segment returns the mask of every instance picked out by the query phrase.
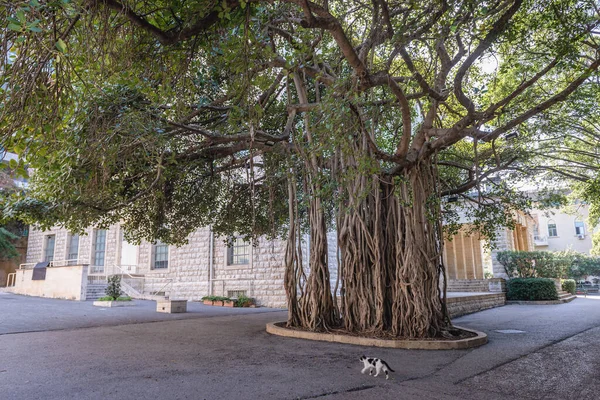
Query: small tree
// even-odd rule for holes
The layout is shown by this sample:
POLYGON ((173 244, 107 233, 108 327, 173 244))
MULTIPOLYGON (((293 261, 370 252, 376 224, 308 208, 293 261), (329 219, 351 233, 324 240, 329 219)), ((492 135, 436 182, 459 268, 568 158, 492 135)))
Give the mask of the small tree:
POLYGON ((0 227, 0 259, 8 259, 17 257, 19 254, 16 249, 13 242, 15 240, 19 237, 2 227, 0 227))
POLYGON ((112 298, 112 300, 116 300, 120 297, 122 293, 121 288, 121 280, 120 276, 116 275, 114 275, 108 278, 108 285, 105 291, 105 293, 107 296, 112 298))

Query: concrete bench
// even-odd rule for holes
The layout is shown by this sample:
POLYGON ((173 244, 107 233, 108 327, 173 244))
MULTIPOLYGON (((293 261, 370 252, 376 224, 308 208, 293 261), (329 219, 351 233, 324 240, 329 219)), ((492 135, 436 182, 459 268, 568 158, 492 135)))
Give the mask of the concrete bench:
POLYGON ((164 313, 183 313, 187 312, 187 300, 157 300, 157 307, 156 311, 164 313))

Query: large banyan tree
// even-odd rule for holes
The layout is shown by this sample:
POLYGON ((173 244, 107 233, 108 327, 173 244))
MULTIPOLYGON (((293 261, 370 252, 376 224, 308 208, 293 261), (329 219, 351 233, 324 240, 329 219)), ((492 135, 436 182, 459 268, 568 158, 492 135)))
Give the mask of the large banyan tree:
POLYGON ((217 233, 287 234, 285 285, 288 297, 290 326, 321 331, 340 329, 367 335, 416 338, 445 336, 452 326, 445 310, 442 255, 444 196, 463 196, 466 203, 479 203, 479 217, 510 218, 507 188, 497 180, 499 174, 527 173, 518 167, 528 161, 537 136, 526 125, 588 83, 600 64, 597 32, 599 11, 596 0, 424 0, 271 0, 267 1, 223 0, 20 0, 1 3, 0 122, 4 146, 21 155, 22 161, 10 167, 22 172, 26 164, 35 170, 29 194, 4 205, 6 215, 18 214, 44 226, 58 223, 75 230, 91 224, 122 223, 131 238, 181 243, 192 230, 210 223, 217 233), (337 231, 338 282, 330 282, 327 231, 337 231), (308 256, 300 247, 308 232, 308 256))

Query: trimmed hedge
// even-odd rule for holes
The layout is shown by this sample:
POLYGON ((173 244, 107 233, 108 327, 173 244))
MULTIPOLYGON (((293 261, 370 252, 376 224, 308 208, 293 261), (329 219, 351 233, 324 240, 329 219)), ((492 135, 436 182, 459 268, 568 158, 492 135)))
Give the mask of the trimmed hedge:
POLYGON ((564 279, 566 280, 561 280, 561 282, 562 290, 574 295, 575 293, 576 295, 576 284, 575 280, 571 279, 564 279))
POLYGON ((558 293, 554 282, 552 279, 542 278, 512 278, 507 283, 507 300, 529 300, 533 301, 542 300, 558 300, 558 293))

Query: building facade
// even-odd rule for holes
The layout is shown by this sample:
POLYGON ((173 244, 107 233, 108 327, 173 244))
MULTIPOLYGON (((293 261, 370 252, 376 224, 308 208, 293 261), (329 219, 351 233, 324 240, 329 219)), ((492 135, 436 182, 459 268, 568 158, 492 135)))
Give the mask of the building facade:
POLYGON ((487 239, 476 233, 470 233, 469 221, 464 218, 462 229, 451 238, 446 238, 444 249, 444 260, 448 281, 467 280, 481 280, 489 278, 506 278, 507 276, 502 265, 496 260, 496 253, 500 251, 530 251, 534 249, 534 235, 535 221, 531 216, 522 212, 517 212, 514 217, 516 223, 514 229, 504 228, 499 228, 496 233, 496 238, 493 244, 488 243, 487 239))
MULTIPOLYGON (((34 228, 30 229, 27 263, 52 262, 55 266, 74 265, 88 265, 88 283, 93 285, 102 281, 108 274, 122 274, 123 284, 141 292, 167 296, 172 299, 200 300, 204 296, 212 295, 232 297, 243 295, 254 298, 258 305, 272 307, 285 307, 286 301, 283 283, 285 268, 285 240, 260 238, 253 244, 238 237, 228 238, 216 237, 209 227, 198 229, 188 237, 188 243, 179 247, 158 243, 143 242, 138 245, 130 244, 124 239, 121 227, 115 224, 108 229, 89 228, 84 235, 74 235, 64 229, 59 228, 43 231, 34 228)), ((328 238, 332 287, 335 283, 337 272, 335 234, 331 233, 328 238)))
POLYGON ((592 247, 592 234, 598 230, 598 227, 592 227, 587 223, 589 212, 589 205, 583 202, 575 201, 574 203, 562 208, 557 208, 546 210, 533 210, 531 214, 535 221, 534 233, 536 250, 555 251, 573 250, 581 253, 590 254, 592 247))
MULTIPOLYGON (((180 247, 146 242, 136 245, 127 242, 119 224, 106 229, 89 228, 84 235, 72 234, 62 227, 44 231, 34 228, 30 229, 26 260, 29 268, 40 262, 52 262, 54 267, 86 266, 88 287, 104 284, 107 275, 121 274, 125 291, 132 291, 139 294, 151 294, 195 301, 209 295, 236 297, 243 295, 254 298, 258 305, 272 307, 286 307, 285 289, 283 285, 285 269, 285 241, 277 239, 271 240, 261 237, 254 243, 249 243, 238 237, 228 238, 216 237, 209 227, 198 229, 188 237, 188 243, 180 247)), ((470 290, 487 291, 485 278, 505 276, 503 267, 495 261, 495 251, 486 251, 486 240, 476 235, 469 234, 466 225, 459 233, 445 242, 444 259, 450 290, 462 291, 465 281, 470 281, 470 290)), ((533 242, 533 220, 523 214, 518 216, 518 223, 515 230, 502 229, 498 235, 497 250, 530 250, 533 242)), ((335 231, 328 235, 329 263, 332 291, 337 280, 337 247, 335 231)), ((305 244, 303 259, 307 263, 309 250, 305 244)), ((93 298, 93 293, 88 290, 87 299, 93 298)))

